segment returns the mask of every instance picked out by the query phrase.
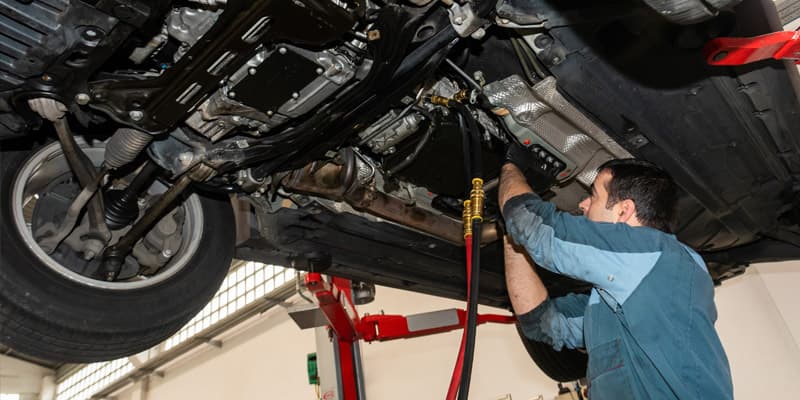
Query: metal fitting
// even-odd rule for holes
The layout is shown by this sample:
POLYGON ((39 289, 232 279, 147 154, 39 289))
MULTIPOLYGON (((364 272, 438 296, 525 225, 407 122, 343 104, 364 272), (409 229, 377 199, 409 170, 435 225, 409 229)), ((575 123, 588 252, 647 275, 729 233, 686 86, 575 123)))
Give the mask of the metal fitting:
POLYGON ((464 236, 465 237, 472 235, 472 226, 471 222, 472 218, 472 208, 470 199, 463 202, 463 207, 462 217, 464 236))
POLYGON ((430 97, 430 102, 435 105, 438 105, 448 107, 450 106, 450 99, 440 96, 439 96, 434 95, 430 97))
POLYGON ((464 100, 467 100, 470 96, 470 91, 466 89, 462 89, 453 96, 453 100, 454 100, 460 103, 464 103, 464 100))
POLYGON ((472 184, 473 186, 470 194, 471 212, 471 220, 480 222, 484 221, 482 215, 485 195, 483 189, 483 180, 479 178, 472 178, 472 184))

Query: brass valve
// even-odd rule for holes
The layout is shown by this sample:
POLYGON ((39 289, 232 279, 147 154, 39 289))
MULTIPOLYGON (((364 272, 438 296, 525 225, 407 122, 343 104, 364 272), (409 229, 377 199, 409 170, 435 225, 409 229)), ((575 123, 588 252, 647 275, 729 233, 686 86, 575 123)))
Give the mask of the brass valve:
POLYGON ((451 107, 450 106, 451 99, 444 97, 435 95, 430 97, 430 102, 435 105, 439 105, 447 107, 451 107))
POLYGON ((472 233, 471 217, 472 209, 470 200, 465 200, 463 203, 462 221, 463 223, 464 237, 470 236, 472 233))
POLYGON ((470 201, 472 210, 471 213, 471 220, 481 222, 483 221, 482 212, 483 214, 484 201, 485 195, 483 189, 483 180, 479 178, 472 178, 472 184, 473 186, 470 195, 470 201))
POLYGON ((453 96, 453 100, 458 102, 461 103, 465 103, 465 101, 469 99, 470 92, 466 89, 462 89, 453 96))

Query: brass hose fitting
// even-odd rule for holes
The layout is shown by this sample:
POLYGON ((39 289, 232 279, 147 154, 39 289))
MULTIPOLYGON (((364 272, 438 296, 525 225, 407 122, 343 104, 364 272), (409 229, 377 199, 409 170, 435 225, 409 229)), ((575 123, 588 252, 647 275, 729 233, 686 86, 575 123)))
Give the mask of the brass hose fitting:
POLYGON ((440 106, 450 107, 450 99, 441 96, 437 96, 435 95, 430 97, 430 102, 435 105, 442 105, 440 106))
POLYGON ((472 235, 472 226, 471 222, 472 218, 472 209, 470 200, 465 200, 463 203, 463 207, 462 217, 464 236, 465 237, 472 235))
POLYGON ((471 220, 474 221, 482 222, 483 220, 482 214, 484 205, 484 201, 485 195, 483 189, 483 180, 479 178, 472 178, 472 184, 473 186, 470 195, 470 201, 472 210, 471 213, 471 220))
POLYGON ((464 101, 469 99, 470 92, 466 89, 462 89, 453 96, 453 100, 458 102, 460 103, 464 103, 466 102, 464 101))

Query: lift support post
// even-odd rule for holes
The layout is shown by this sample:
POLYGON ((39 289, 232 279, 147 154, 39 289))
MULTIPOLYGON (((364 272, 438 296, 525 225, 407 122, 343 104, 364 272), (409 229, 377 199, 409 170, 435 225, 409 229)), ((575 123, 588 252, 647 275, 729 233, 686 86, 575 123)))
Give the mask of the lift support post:
MULTIPOLYGON (((411 338, 445 332, 464 328, 467 311, 458 309, 449 309, 406 316, 398 315, 366 315, 360 318, 352 300, 349 280, 332 276, 331 282, 327 282, 320 273, 308 273, 305 277, 305 286, 312 293, 328 323, 329 328, 333 334, 338 348, 342 400, 365 400, 358 395, 364 390, 358 387, 359 375, 354 357, 354 344, 361 339, 368 342, 411 338)), ((516 322, 515 317, 510 316, 486 314, 478 316, 478 324, 490 322, 509 324, 516 322)))

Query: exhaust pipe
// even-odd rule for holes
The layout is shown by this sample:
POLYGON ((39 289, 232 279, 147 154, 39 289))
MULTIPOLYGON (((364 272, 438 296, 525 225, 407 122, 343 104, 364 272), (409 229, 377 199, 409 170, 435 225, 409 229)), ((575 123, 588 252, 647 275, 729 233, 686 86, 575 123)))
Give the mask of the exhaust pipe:
MULTIPOLYGON (((403 200, 388 195, 360 182, 352 176, 356 168, 330 163, 326 163, 321 166, 317 163, 313 163, 292 172, 282 180, 285 187, 293 191, 322 197, 336 201, 343 201, 356 209, 412 228, 455 244, 464 244, 462 221, 453 219, 407 203, 403 200)), ((487 244, 498 240, 499 236, 495 224, 485 224, 481 237, 481 244, 487 244)), ((356 161, 351 157, 348 164, 356 161)))

